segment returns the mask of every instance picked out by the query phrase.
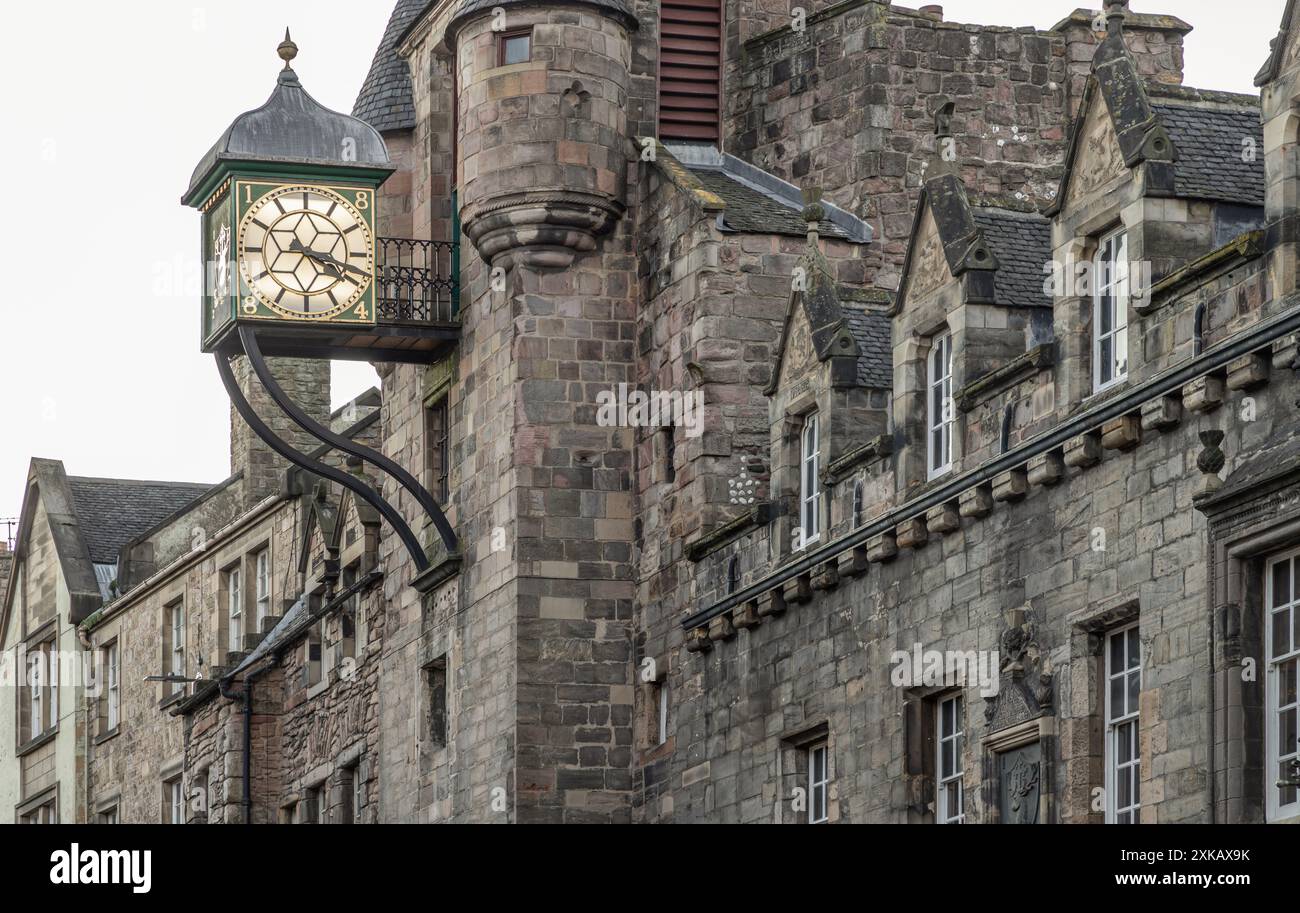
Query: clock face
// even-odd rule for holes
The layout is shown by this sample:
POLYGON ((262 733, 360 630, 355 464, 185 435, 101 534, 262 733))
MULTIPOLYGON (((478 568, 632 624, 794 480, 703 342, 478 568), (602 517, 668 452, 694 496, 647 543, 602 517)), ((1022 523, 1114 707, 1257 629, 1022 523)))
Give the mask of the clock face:
POLYGON ((370 208, 370 191, 354 191, 355 202, 329 188, 307 185, 279 185, 253 200, 250 185, 242 185, 249 199, 239 224, 237 248, 241 276, 253 301, 245 301, 245 311, 256 311, 258 302, 281 316, 299 319, 330 319, 348 313, 367 320, 364 298, 374 276, 374 239, 363 208, 370 208))

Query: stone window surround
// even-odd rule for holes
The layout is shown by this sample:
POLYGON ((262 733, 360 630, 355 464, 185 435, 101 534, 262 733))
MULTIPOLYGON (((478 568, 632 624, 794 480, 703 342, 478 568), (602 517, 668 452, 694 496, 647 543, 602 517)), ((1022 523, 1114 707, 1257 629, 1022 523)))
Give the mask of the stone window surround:
MULTIPOLYGON (((174 646, 172 642, 172 611, 179 607, 182 614, 182 623, 181 632, 186 641, 182 646, 182 661, 185 667, 180 673, 185 675, 190 664, 190 655, 188 640, 190 627, 187 608, 186 590, 183 584, 164 592, 162 599, 161 636, 159 641, 160 657, 159 667, 161 674, 168 675, 172 674, 172 658, 174 646)), ((168 682, 159 682, 160 695, 159 708, 165 707, 182 699, 186 693, 186 686, 168 682)))
POLYGON ((102 689, 95 702, 96 732, 94 743, 97 747, 120 734, 122 723, 121 696, 121 678, 120 673, 121 665, 120 630, 114 630, 111 636, 97 645, 96 651, 102 657, 97 674, 102 674, 104 678, 102 689), (110 662, 109 655, 111 650, 116 652, 118 698, 117 717, 116 724, 111 727, 107 726, 110 695, 108 685, 110 662))
POLYGON ((171 821, 171 791, 173 784, 178 784, 180 788, 180 808, 182 823, 186 823, 188 804, 184 781, 183 759, 164 766, 160 772, 161 792, 162 801, 160 818, 162 824, 171 824, 176 822, 171 821))
MULTIPOLYGON (((777 764, 777 782, 783 785, 776 806, 776 824, 807 824, 812 797, 809 788, 807 763, 810 749, 825 744, 827 752, 827 816, 832 808, 831 796, 835 782, 835 740, 826 717, 815 717, 796 729, 788 731, 779 737, 777 764), (797 812, 792 807, 795 786, 805 790, 805 807, 797 812)), ((833 817, 826 823, 833 823, 833 817)))
MULTIPOLYGON (((1214 541, 1211 561, 1222 570, 1215 575, 1214 606, 1214 640, 1223 642, 1224 657, 1215 659, 1215 673, 1224 673, 1228 687, 1235 692, 1231 697, 1243 705, 1244 713, 1234 716, 1229 709, 1218 707, 1218 685, 1211 691, 1215 697, 1214 714, 1225 709, 1225 720, 1238 720, 1230 730, 1214 732, 1213 758, 1221 747, 1242 741, 1242 762, 1248 781, 1258 772, 1261 787, 1267 788, 1267 772, 1263 768, 1262 745, 1256 747, 1245 740, 1244 714, 1266 712, 1264 665, 1262 661, 1255 683, 1244 682, 1240 673, 1243 657, 1253 654, 1263 657, 1263 572, 1269 558, 1300 545, 1300 509, 1273 517, 1264 518, 1221 541, 1214 541)), ((1214 795, 1215 819, 1228 823, 1246 823, 1221 818, 1226 799, 1214 795)), ((1221 517, 1215 517, 1212 523, 1231 521, 1232 511, 1221 517)), ((1271 823, 1300 823, 1299 817, 1271 823)), ((1219 772, 1211 765, 1211 780, 1219 772)))
MULTIPOLYGON (((905 765, 904 778, 908 785, 909 812, 917 817, 908 823, 937 823, 937 712, 942 702, 958 695, 963 696, 963 712, 969 717, 969 706, 963 686, 955 682, 946 682, 940 685, 919 685, 903 690, 905 765)), ((970 790, 965 781, 973 767, 963 758, 963 782, 964 814, 970 818, 970 790)), ((968 755, 971 743, 969 726, 963 726, 963 756, 968 755)), ((949 671, 945 668, 945 679, 949 671)))
MULTIPOLYGON (((802 444, 804 424, 809 415, 821 412, 815 392, 807 391, 788 404, 782 418, 781 435, 770 484, 775 500, 788 506, 778 518, 777 535, 772 538, 779 544, 778 553, 785 559, 802 554, 802 550, 794 550, 794 531, 801 523, 801 502, 802 444)), ((825 452, 825 422, 819 422, 818 434, 820 451, 825 452)), ((819 522, 823 520, 824 509, 819 515, 819 522)))
POLYGON ((22 823, 23 818, 32 813, 41 807, 48 804, 52 806, 51 823, 60 823, 59 814, 59 798, 60 788, 57 782, 39 793, 19 803, 15 807, 14 823, 22 823))
POLYGON ((671 726, 667 726, 667 738, 662 742, 658 742, 658 735, 661 693, 668 686, 670 703, 668 714, 671 720, 671 690, 668 674, 671 655, 665 653, 653 658, 655 675, 650 679, 643 678, 640 666, 637 673, 641 699, 639 724, 641 749, 639 762, 641 766, 672 754, 675 741, 671 726))
POLYGON ((121 824, 120 811, 122 797, 120 787, 116 787, 111 791, 95 798, 92 805, 95 823, 106 823, 99 819, 113 812, 117 817, 117 821, 121 824))
MULTIPOLYGON (((1058 405, 1068 409, 1090 405, 1128 387, 1133 376, 1132 342, 1134 325, 1131 301, 1128 325, 1129 352, 1128 371, 1124 379, 1099 390, 1094 386, 1095 368, 1093 362, 1095 305, 1092 294, 1085 296, 1071 294, 1056 296, 1053 305, 1053 326, 1058 345, 1065 349, 1057 359, 1058 368, 1068 371, 1073 367, 1076 376, 1066 378, 1054 377, 1058 390, 1058 405), (1080 325, 1076 333, 1065 333, 1060 315, 1062 310, 1080 314, 1080 325), (1061 387, 1079 392, 1074 396, 1060 397, 1061 387)), ((1140 240, 1139 225, 1123 218, 1125 203, 1117 201, 1075 227, 1075 237, 1063 246, 1066 250, 1065 281, 1071 283, 1069 291, 1073 292, 1074 270, 1081 264, 1093 264, 1103 239, 1121 230, 1127 233, 1129 258, 1132 262, 1134 240, 1140 240)), ((1056 247, 1053 256, 1059 256, 1062 247, 1056 247)))
MULTIPOLYGON (((15 688, 15 720, 18 724, 15 728, 16 758, 32 752, 58 735, 59 727, 57 717, 35 737, 23 738, 24 732, 30 732, 30 719, 26 727, 23 724, 23 704, 30 699, 30 685, 25 684, 15 688)), ((58 644, 58 619, 57 614, 26 635, 22 641, 27 655, 51 645, 56 649, 58 644)), ((47 693, 42 697, 42 714, 51 706, 48 692, 58 688, 58 681, 52 681, 51 686, 44 689, 47 693)), ((44 673, 48 678, 49 672, 47 667, 44 673)), ((25 682, 25 671, 15 670, 23 673, 25 682)), ((30 716, 30 708, 26 715, 30 716)))
MULTIPOLYGON (((1089 722, 1088 753, 1082 758, 1067 756, 1060 758, 1068 766, 1076 760, 1088 764, 1089 775, 1083 787, 1070 789, 1071 778, 1067 777, 1064 807, 1072 809, 1090 809, 1086 819, 1089 823, 1103 823, 1105 814, 1091 811, 1092 796, 1091 784, 1104 782, 1106 757, 1104 730, 1090 721, 1105 718, 1105 646, 1108 633, 1141 623, 1140 599, 1132 593, 1123 593, 1097 604, 1085 607, 1066 616, 1070 633, 1070 662, 1072 689, 1084 688, 1088 695, 1086 718, 1089 722)), ((1149 759, 1143 759, 1142 771, 1150 770, 1149 759)), ((1143 643, 1143 656, 1149 656, 1148 646, 1143 643)))
POLYGON ((906 451, 917 456, 913 466, 899 473, 899 484, 904 489, 938 483, 961 473, 966 416, 954 405, 950 433, 950 464, 946 471, 931 477, 929 470, 929 377, 930 356, 936 339, 946 334, 953 349, 950 356, 951 373, 954 395, 957 389, 958 367, 964 343, 963 334, 952 325, 950 315, 945 314, 942 319, 918 328, 912 333, 910 351, 896 367, 907 374, 910 370, 919 381, 919 389, 896 393, 891 417, 893 425, 891 431, 902 431, 906 451))

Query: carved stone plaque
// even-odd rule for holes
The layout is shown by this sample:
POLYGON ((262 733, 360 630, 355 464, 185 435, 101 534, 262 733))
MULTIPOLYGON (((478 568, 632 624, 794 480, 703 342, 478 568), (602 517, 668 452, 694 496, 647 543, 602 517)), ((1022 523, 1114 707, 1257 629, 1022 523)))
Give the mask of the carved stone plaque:
POLYGON ((1001 753, 997 756, 998 766, 998 788, 1001 822, 1008 824, 1036 824, 1039 819, 1041 784, 1041 746, 1038 741, 1001 753))

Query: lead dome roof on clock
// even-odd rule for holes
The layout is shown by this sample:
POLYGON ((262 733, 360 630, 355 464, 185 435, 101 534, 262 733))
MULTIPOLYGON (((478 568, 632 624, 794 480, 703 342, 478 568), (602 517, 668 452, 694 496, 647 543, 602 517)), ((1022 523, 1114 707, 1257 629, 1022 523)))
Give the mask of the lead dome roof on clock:
POLYGON ((277 78, 277 85, 265 104, 238 116, 205 155, 193 173, 186 196, 194 192, 220 162, 230 160, 269 161, 319 165, 392 167, 381 133, 364 121, 327 108, 315 100, 302 86, 296 73, 287 63, 277 78))

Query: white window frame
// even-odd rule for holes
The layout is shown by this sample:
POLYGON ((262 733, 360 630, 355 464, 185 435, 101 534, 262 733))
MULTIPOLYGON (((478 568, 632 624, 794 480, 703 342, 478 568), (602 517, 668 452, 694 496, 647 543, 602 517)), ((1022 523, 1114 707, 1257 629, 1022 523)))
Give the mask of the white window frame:
POLYGON ((173 779, 166 781, 167 792, 169 807, 168 824, 185 824, 185 807, 183 785, 181 775, 173 779))
POLYGON ((1143 658, 1138 623, 1133 623, 1107 633, 1104 644, 1105 732, 1105 769, 1106 823, 1140 823, 1141 748, 1139 711, 1143 658), (1116 669, 1112 657, 1113 643, 1124 637, 1123 668, 1116 669), (1122 807, 1119 803, 1119 784, 1125 776, 1131 780, 1130 802, 1122 807), (1112 698, 1113 682, 1123 680, 1124 707, 1115 707, 1112 698), (1129 739, 1131 748, 1129 760, 1120 762, 1117 750, 1121 739, 1129 739), (1128 651, 1130 639, 1137 644, 1137 664, 1129 664, 1128 651), (1129 706, 1129 680, 1137 676, 1137 695, 1129 706))
POLYGON ((117 641, 113 641, 105 647, 106 656, 105 661, 107 680, 106 713, 105 717, 108 731, 116 730, 120 722, 119 660, 119 645, 117 641))
POLYGON ((964 790, 964 767, 962 754, 964 734, 964 703, 962 694, 954 694, 935 701, 935 743, 936 747, 935 764, 935 821, 939 824, 963 824, 965 817, 964 790), (947 746, 952 746, 952 769, 945 774, 944 757, 947 746), (944 709, 949 706, 953 708, 951 728, 945 725, 944 709), (955 810, 949 803, 949 787, 955 788, 956 797, 955 810))
MULTIPOLYGON (((28 662, 29 690, 30 694, 29 709, 29 725, 30 739, 34 740, 44 734, 45 730, 44 721, 44 697, 43 692, 46 685, 47 672, 43 669, 46 661, 43 657, 37 656, 37 662, 28 662)), ((44 653, 44 645, 42 644, 39 652, 44 653)))
POLYGON ((270 616, 271 589, 270 568, 270 547, 265 547, 256 553, 254 559, 256 587, 256 608, 255 612, 256 624, 255 634, 262 631, 263 621, 270 616))
POLYGON ((799 484, 800 500, 799 516, 800 530, 797 550, 802 550, 820 540, 820 504, 821 492, 819 475, 820 469, 820 449, 819 414, 815 411, 805 416, 800 438, 799 484))
POLYGON ((660 682, 658 689, 657 702, 657 740, 656 745, 662 745, 668 741, 668 725, 670 694, 669 683, 665 680, 660 682))
POLYGON ((230 652, 238 652, 242 650, 243 632, 242 579, 242 569, 236 564, 227 570, 227 595, 228 643, 230 652))
POLYGON ((826 739, 809 745, 807 750, 808 796, 808 824, 826 823, 829 819, 829 801, 830 763, 829 744, 826 739), (817 762, 819 754, 822 760, 821 777, 818 776, 817 762), (820 809, 818 802, 820 797, 820 809))
POLYGON ((349 768, 352 795, 351 800, 352 806, 351 810, 352 824, 361 823, 360 814, 362 806, 363 785, 360 761, 349 768))
POLYGON ((1300 789, 1296 793, 1296 800, 1283 805, 1281 792, 1276 785, 1283 771, 1283 763, 1297 757, 1297 746, 1293 745, 1289 754, 1283 751, 1279 718, 1284 712, 1300 715, 1295 698, 1285 705, 1281 704, 1282 668, 1288 665, 1300 666, 1300 599, 1297 595, 1297 567, 1300 563, 1300 550, 1293 550, 1274 557, 1267 562, 1264 581, 1265 599, 1264 615, 1266 671, 1265 737, 1266 757, 1263 781, 1267 792, 1266 821, 1273 822, 1300 816, 1300 789), (1288 600, 1278 605, 1274 585, 1274 568, 1283 564, 1288 566, 1288 600), (1283 617, 1284 630, 1289 636, 1288 650, 1281 650, 1275 642, 1274 630, 1275 616, 1283 617))
MULTIPOLYGON (((185 655, 185 610, 184 601, 176 603, 169 607, 169 618, 171 645, 170 667, 169 671, 172 676, 186 676, 185 655)), ((170 690, 174 694, 182 690, 185 685, 181 682, 172 682, 170 690)))
POLYGON ((1101 237, 1093 260, 1092 335, 1093 391, 1098 393, 1124 383, 1128 376, 1128 316, 1131 293, 1127 229, 1120 228, 1101 237), (1103 330, 1103 297, 1109 294, 1114 311, 1109 316, 1110 330, 1103 330), (1111 346, 1110 364, 1103 364, 1102 347, 1108 339, 1111 346))
POLYGON ((927 414, 926 441, 927 479, 935 479, 950 472, 953 464, 952 429, 952 336, 948 330, 934 336, 926 362, 926 392, 927 414), (939 438, 939 450, 935 445, 936 434, 939 438), (936 412, 936 394, 940 404, 936 412))
POLYGON ((47 731, 55 729, 59 726, 59 671, 58 642, 57 637, 48 642, 48 648, 45 675, 47 680, 48 696, 48 724, 47 731))

